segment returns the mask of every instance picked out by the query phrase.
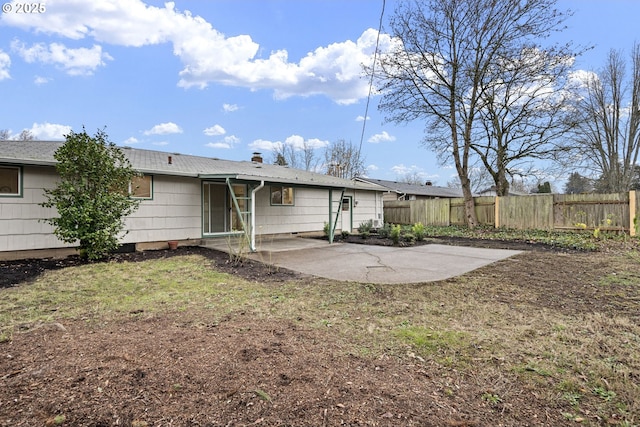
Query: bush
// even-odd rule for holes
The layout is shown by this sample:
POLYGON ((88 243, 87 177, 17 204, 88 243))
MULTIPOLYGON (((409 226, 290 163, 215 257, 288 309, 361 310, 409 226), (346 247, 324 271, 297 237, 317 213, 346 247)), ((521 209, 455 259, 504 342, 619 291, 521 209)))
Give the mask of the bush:
POLYGON ((426 229, 424 225, 420 222, 416 223, 412 226, 412 233, 417 241, 421 241, 424 240, 426 229))
POLYGON ((330 224, 326 222, 324 222, 323 228, 323 232, 325 237, 329 237, 330 228, 330 224))
POLYGON ((67 243, 79 243, 80 256, 93 260, 99 259, 118 247, 119 235, 124 232, 125 226, 124 219, 138 208, 139 201, 130 197, 130 186, 133 179, 139 175, 133 168, 120 149, 110 142, 104 131, 98 131, 94 137, 89 136, 84 129, 81 133, 70 132, 66 137, 66 142, 55 152, 54 157, 57 161, 56 168, 60 178, 56 188, 44 190, 46 201, 41 206, 49 208, 55 208, 59 216, 43 220, 54 227, 54 234, 61 240, 67 243))
POLYGON ((382 238, 388 238, 390 235, 392 225, 389 223, 385 223, 383 227, 378 230, 378 235, 382 238))
POLYGON ((358 232, 364 240, 370 236, 371 231, 373 227, 373 222, 371 219, 361 223, 358 227, 358 232))
POLYGON ((402 227, 399 225, 392 225, 390 233, 390 237, 395 245, 399 244, 400 239, 402 231, 402 227))

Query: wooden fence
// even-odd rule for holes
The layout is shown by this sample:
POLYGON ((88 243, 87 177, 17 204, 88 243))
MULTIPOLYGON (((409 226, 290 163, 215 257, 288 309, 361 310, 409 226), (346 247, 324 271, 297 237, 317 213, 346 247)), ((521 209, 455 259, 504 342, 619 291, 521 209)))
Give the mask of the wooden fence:
MULTIPOLYGON (((640 192, 632 191, 627 193, 567 195, 563 194, 543 194, 524 196, 490 197, 476 197, 474 202, 479 224, 518 229, 573 230, 581 229, 626 232, 633 236, 637 234, 636 221, 640 221, 637 208, 640 204, 640 192)), ((466 224, 464 213, 464 199, 459 198, 451 199, 426 199, 410 201, 392 201, 384 203, 384 222, 399 224, 412 224, 420 222, 426 225, 435 225, 442 226, 466 224)))

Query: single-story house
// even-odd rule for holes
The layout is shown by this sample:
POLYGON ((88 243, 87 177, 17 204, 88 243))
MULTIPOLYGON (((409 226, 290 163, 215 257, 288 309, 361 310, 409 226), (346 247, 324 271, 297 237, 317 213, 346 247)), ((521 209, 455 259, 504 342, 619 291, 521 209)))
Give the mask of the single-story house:
POLYGON ((359 177, 357 178, 360 182, 378 185, 384 188, 384 192, 383 201, 411 200, 429 199, 444 198, 456 198, 463 197, 462 190, 455 188, 443 187, 432 185, 431 181, 426 181, 425 184, 413 184, 393 181, 359 177))
MULTIPOLYGON (((495 184, 491 186, 482 190, 478 192, 477 196, 479 197, 488 196, 497 196, 497 192, 495 184)), ((528 193, 509 189, 507 196, 518 196, 529 195, 528 193)))
MULTIPOLYGON (((371 183, 334 177, 262 162, 262 158, 255 153, 251 161, 232 161, 181 154, 121 147, 134 169, 144 175, 135 182, 133 197, 141 199, 140 208, 126 219, 127 234, 122 237, 121 243, 135 244, 137 249, 151 248, 175 240, 199 244, 208 239, 232 236, 246 236, 251 250, 256 250, 256 236, 281 235, 322 232, 326 224, 330 224, 331 238, 337 230, 351 231, 361 223, 370 220, 375 224, 383 224, 383 189, 371 183)), ((47 141, 0 141, 0 258, 17 257, 29 251, 72 247, 55 237, 52 226, 40 220, 57 216, 55 210, 39 206, 45 200, 42 189, 55 187, 58 177, 55 167, 54 153, 64 143, 47 141)))

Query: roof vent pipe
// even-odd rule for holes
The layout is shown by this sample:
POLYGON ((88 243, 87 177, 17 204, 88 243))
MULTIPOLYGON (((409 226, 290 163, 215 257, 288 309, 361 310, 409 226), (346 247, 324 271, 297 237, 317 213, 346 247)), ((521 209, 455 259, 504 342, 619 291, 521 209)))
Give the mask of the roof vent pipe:
POLYGON ((252 157, 251 160, 252 162, 263 163, 263 159, 260 152, 254 152, 252 157))
POLYGON ((172 156, 168 156, 168 164, 171 165, 172 163, 172 156))
POLYGON ((427 186, 431 186, 433 185, 431 181, 426 181, 425 185, 427 186))

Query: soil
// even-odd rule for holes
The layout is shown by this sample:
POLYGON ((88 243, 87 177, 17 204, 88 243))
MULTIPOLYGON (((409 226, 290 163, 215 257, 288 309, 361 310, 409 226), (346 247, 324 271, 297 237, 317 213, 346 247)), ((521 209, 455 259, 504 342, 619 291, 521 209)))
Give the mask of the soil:
MULTIPOLYGON (((472 378, 472 374, 459 372, 438 364, 409 357, 385 356, 370 358, 345 351, 337 337, 296 323, 249 318, 239 311, 216 323, 190 318, 198 313, 177 313, 151 317, 139 316, 99 324, 81 319, 50 324, 15 333, 12 340, 0 344, 0 426, 14 426, 268 426, 540 426, 575 425, 556 410, 551 410, 524 386, 513 393, 508 405, 494 406, 479 398, 486 390, 472 378), (453 387, 458 391, 452 396, 447 392, 453 387)), ((523 254, 471 273, 492 276, 496 283, 527 283, 529 304, 578 312, 597 310, 612 313, 626 308, 624 295, 605 295, 594 285, 609 259, 598 254, 560 251, 547 246, 513 242, 437 238, 436 242, 528 250, 523 254)), ((250 259, 239 265, 231 263, 227 254, 199 247, 181 247, 174 251, 164 250, 112 255, 106 262, 130 262, 198 253, 212 260, 215 269, 269 284, 292 280, 316 280, 291 271, 270 268, 250 259)), ((84 262, 76 257, 59 260, 32 260, 0 262, 0 287, 26 286, 46 270, 64 268, 84 262)), ((504 301, 518 297, 501 291, 499 285, 486 297, 504 301)), ((640 313, 632 319, 640 321, 640 313)))

